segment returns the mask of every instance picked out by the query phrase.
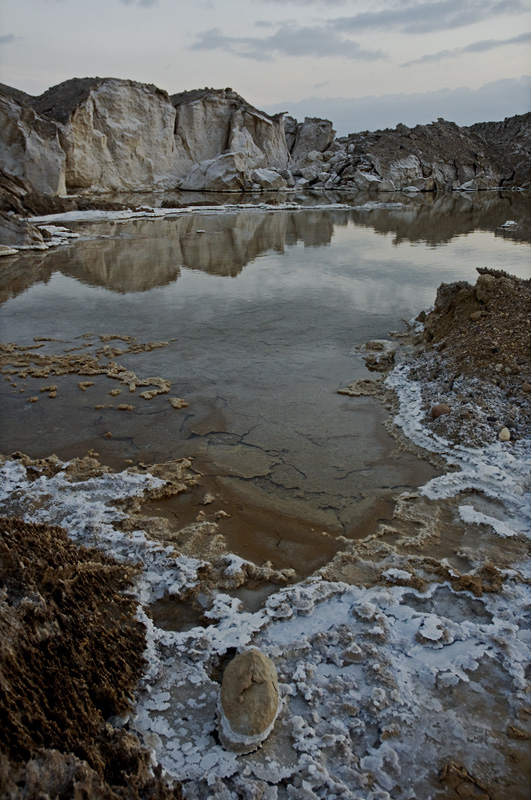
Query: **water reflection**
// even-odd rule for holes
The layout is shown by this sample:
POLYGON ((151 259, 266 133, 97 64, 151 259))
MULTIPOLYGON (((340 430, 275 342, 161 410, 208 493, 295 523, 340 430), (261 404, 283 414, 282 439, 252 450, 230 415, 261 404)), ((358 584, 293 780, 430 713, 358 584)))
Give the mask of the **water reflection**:
POLYGON ((523 241, 531 241, 531 232, 529 222, 531 203, 530 197, 524 193, 508 192, 486 192, 475 194, 456 193, 436 194, 418 194, 406 199, 401 195, 402 208, 393 209, 375 209, 369 212, 358 212, 356 216, 357 223, 373 229, 378 233, 394 235, 393 244, 399 245, 405 242, 424 242, 429 245, 434 246, 450 242, 454 238, 477 230, 492 231, 507 238, 513 238, 523 241), (515 220, 519 225, 514 229, 502 229, 501 226, 508 220, 515 220))
POLYGON ((253 210, 118 222, 69 223, 87 240, 41 254, 29 253, 6 261, 0 277, 0 298, 2 302, 19 294, 37 281, 47 282, 55 270, 90 286, 100 286, 117 293, 141 292, 171 284, 179 278, 182 267, 224 277, 234 277, 259 256, 270 251, 282 252, 300 242, 306 247, 322 247, 331 243, 335 229, 351 224, 371 229, 380 234, 393 236, 393 245, 420 242, 436 247, 477 230, 494 232, 496 236, 521 241, 531 241, 530 214, 530 197, 522 193, 502 193, 486 192, 471 196, 460 193, 440 195, 425 194, 408 197, 402 194, 389 198, 397 207, 381 207, 364 203, 349 210, 325 210, 308 207, 301 211, 281 210, 269 211, 253 210), (500 226, 509 219, 518 222, 514 228, 505 229, 500 226))
POLYGON ((247 211, 207 216, 190 215, 166 219, 143 219, 127 222, 99 222, 74 226, 87 240, 41 254, 30 254, 11 260, 0 278, 0 296, 3 301, 20 293, 37 281, 47 282, 55 270, 90 286, 100 286, 118 293, 141 292, 173 283, 180 277, 182 267, 224 277, 235 277, 258 256, 271 250, 281 252, 301 241, 306 248, 330 244, 335 225, 347 222, 346 212, 309 211, 302 212, 277 211, 273 212, 247 211))

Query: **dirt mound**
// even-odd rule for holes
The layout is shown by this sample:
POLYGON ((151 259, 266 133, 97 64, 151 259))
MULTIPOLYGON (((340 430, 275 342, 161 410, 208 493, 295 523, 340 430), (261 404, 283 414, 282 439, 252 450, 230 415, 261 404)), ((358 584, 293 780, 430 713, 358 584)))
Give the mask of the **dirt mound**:
POLYGON ((130 587, 136 569, 119 563, 99 552, 76 545, 60 527, 27 524, 17 519, 1 519, 0 532, 0 715, 3 721, 0 742, 0 797, 34 797, 177 798, 180 790, 171 791, 150 767, 150 755, 133 735, 106 722, 111 716, 127 713, 136 683, 143 669, 144 629, 135 618, 136 602, 122 593, 130 587))
POLYGON ((425 337, 432 347, 445 352, 445 360, 456 369, 466 374, 504 384, 511 389, 516 388, 528 374, 531 364, 530 332, 529 325, 531 310, 531 281, 520 280, 501 271, 486 270, 479 268, 480 275, 475 286, 462 282, 441 285, 438 290, 434 309, 425 319, 425 337))
POLYGON ((463 282, 440 285, 434 308, 429 314, 421 314, 418 319, 424 323, 423 343, 425 348, 410 371, 410 377, 422 382, 427 417, 433 404, 447 404, 450 411, 433 420, 434 427, 449 438, 480 446, 497 439, 504 426, 509 430, 511 441, 531 437, 531 329, 531 283, 502 272, 480 268, 476 286, 463 282))

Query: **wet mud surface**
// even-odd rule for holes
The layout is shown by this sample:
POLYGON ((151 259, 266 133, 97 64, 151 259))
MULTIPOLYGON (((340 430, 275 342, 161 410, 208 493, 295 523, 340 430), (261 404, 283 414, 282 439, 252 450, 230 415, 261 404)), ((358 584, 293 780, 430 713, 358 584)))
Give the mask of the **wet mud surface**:
POLYGON ((201 475, 200 488, 181 497, 163 501, 147 511, 153 516, 162 516, 176 530, 193 522, 214 522, 229 551, 257 563, 271 561, 277 569, 294 568, 301 579, 328 562, 339 546, 338 537, 357 538, 368 534, 382 514, 389 514, 399 492, 428 480, 435 473, 430 466, 396 447, 383 426, 386 414, 375 399, 358 400, 345 414, 354 414, 356 429, 365 431, 361 447, 356 442, 357 433, 343 436, 344 420, 322 420, 319 432, 291 432, 277 425, 242 419, 238 433, 225 432, 234 425, 226 409, 204 411, 175 394, 170 380, 157 374, 144 378, 134 363, 138 356, 148 357, 171 345, 167 342, 138 342, 134 337, 118 334, 86 334, 69 342, 39 338, 31 345, 4 344, 0 346, 0 370, 4 377, 5 417, 12 421, 3 434, 3 444, 18 441, 22 450, 42 458, 52 451, 64 461, 85 453, 97 453, 100 461, 115 469, 152 464, 172 451, 172 442, 164 443, 167 425, 184 427, 186 455, 194 457, 194 469, 201 475), (86 431, 86 441, 79 443, 79 429, 86 431), (203 496, 211 494, 213 502, 205 505, 203 496), (161 442, 159 449, 153 450, 154 438, 161 442), (35 438, 36 426, 43 432, 35 438), (74 436, 78 443, 68 442, 74 436))

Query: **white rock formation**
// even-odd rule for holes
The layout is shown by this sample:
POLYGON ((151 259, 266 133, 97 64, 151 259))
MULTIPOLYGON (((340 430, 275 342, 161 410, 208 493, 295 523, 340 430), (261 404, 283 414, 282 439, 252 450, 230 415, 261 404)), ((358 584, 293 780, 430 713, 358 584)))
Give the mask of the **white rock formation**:
POLYGON ((0 91, 0 163, 7 173, 25 181, 36 191, 53 195, 65 193, 65 155, 59 140, 59 130, 55 124, 43 118, 28 105, 22 105, 14 98, 0 91))
POLYGON ((179 156, 179 187, 187 190, 210 191, 232 191, 285 188, 289 156, 287 148, 282 116, 270 117, 249 105, 236 93, 229 89, 219 91, 211 90, 187 92, 171 96, 176 110, 175 138, 179 156))
POLYGON ((175 186, 176 162, 176 150, 174 136, 175 112, 166 93, 152 86, 121 80, 105 80, 93 87, 86 98, 72 109, 70 117, 61 130, 61 140, 66 156, 66 185, 69 191, 113 192, 171 188, 175 186))
POLYGON ((44 194, 125 192, 180 188, 214 191, 285 188, 290 177, 287 168, 289 158, 281 115, 271 117, 255 109, 230 89, 187 92, 171 97, 157 87, 126 80, 93 78, 67 80, 36 98, 6 87, 0 93, 0 126, 2 163, 6 172, 27 181, 33 189, 44 194))
MULTIPOLYGON (((239 191, 276 190, 296 185, 303 188, 346 189, 368 192, 461 190, 472 191, 503 185, 530 186, 531 114, 510 118, 501 123, 484 123, 464 129, 443 120, 411 129, 401 123, 393 130, 357 133, 336 140, 331 121, 307 117, 302 124, 281 114, 270 116, 253 107, 231 89, 186 91, 172 96, 154 86, 106 77, 67 80, 36 98, 0 84, 0 155, 3 174, 30 187, 21 192, 40 194, 49 198, 67 194, 93 194, 178 189, 201 191, 239 191)), ((18 196, 0 204, 4 211, 24 212, 24 201, 18 196)), ((7 192, 0 184, 0 198, 7 192)))

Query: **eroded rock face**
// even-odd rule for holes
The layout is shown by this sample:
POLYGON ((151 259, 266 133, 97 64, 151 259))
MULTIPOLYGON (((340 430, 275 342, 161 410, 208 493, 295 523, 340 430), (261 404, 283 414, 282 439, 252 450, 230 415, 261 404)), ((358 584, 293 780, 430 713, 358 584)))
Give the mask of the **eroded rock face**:
POLYGON ((267 190, 287 187, 286 180, 282 173, 286 171, 289 157, 281 114, 273 118, 249 105, 244 99, 230 89, 218 91, 207 89, 173 95, 172 99, 176 112, 175 138, 180 157, 179 172, 180 178, 179 187, 187 190, 208 191, 230 191, 267 190))
POLYGON ((298 184, 329 188, 348 188, 353 190, 374 192, 409 191, 475 191, 494 187, 531 186, 531 113, 510 118, 498 123, 482 123, 466 128, 441 119, 429 125, 419 125, 412 129, 400 124, 394 129, 372 132, 367 131, 336 139, 329 121, 307 118, 302 125, 289 116, 285 118, 286 138, 291 155, 290 168, 299 179, 298 184))
POLYGON ((11 95, 9 87, 0 86, 0 162, 6 173, 27 182, 35 191, 53 195, 65 193, 65 167, 66 157, 59 139, 59 130, 57 126, 39 115, 31 106, 29 96, 15 91, 11 95))
POLYGON ((61 132, 61 142, 66 155, 66 186, 69 192, 90 191, 130 191, 154 188, 170 188, 175 185, 176 155, 174 136, 175 112, 166 93, 153 86, 130 81, 104 80, 94 85, 85 98, 73 106, 70 116, 61 132))
POLYGON ((238 655, 229 663, 224 672, 219 705, 219 727, 220 739, 225 748, 242 753, 252 752, 265 740, 272 730, 279 708, 279 692, 277 672, 274 663, 257 648, 253 648, 238 655))
POLYGON ((15 215, 10 215, 0 210, 0 243, 10 248, 30 249, 44 249, 44 242, 42 234, 36 227, 30 224, 27 220, 15 215))
POLYGON ((287 186, 285 175, 289 158, 281 115, 271 117, 255 109, 231 89, 187 92, 172 96, 152 85, 117 79, 86 78, 68 80, 35 98, 5 86, 0 93, 0 119, 3 163, 7 172, 28 182, 33 190, 47 194, 119 192, 182 188, 204 191, 278 189, 287 186))

